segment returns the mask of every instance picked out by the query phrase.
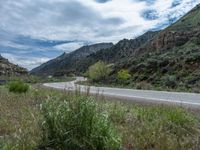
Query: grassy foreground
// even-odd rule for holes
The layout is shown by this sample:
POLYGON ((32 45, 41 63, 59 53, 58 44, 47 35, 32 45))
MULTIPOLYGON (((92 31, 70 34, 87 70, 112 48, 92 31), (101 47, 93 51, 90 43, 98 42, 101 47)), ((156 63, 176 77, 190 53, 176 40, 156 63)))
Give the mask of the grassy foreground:
POLYGON ((74 93, 57 91, 38 88, 31 88, 28 93, 22 94, 17 94, 9 92, 5 87, 0 87, 0 149, 6 150, 15 149, 19 150, 40 149, 114 149, 133 149, 144 150, 148 149, 161 150, 173 150, 171 149, 182 150, 193 149, 195 150, 200 149, 200 121, 199 112, 192 112, 182 108, 157 105, 153 106, 130 104, 119 102, 108 101, 102 96, 98 96, 90 97, 86 95, 82 95, 78 92, 74 93))

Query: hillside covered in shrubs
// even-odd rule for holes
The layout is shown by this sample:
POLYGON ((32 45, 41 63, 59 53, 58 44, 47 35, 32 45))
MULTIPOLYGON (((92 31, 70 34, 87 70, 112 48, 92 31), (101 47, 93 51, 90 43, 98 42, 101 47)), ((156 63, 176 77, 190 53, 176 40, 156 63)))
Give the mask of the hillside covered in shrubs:
MULTIPOLYGON (((134 88, 143 89, 173 90, 184 91, 200 92, 200 39, 200 6, 196 6, 194 9, 183 17, 177 22, 169 27, 158 33, 154 36, 152 40, 148 41, 144 44, 125 57, 112 62, 106 59, 101 59, 108 64, 112 63, 112 70, 105 81, 99 79, 99 83, 104 84, 111 85, 126 86, 134 88), (119 72, 126 69, 130 77, 122 83, 122 80, 119 79, 119 72)), ((101 58, 105 55, 96 55, 97 53, 89 56, 88 59, 95 63, 94 59, 95 60, 100 60, 95 58, 101 58)))

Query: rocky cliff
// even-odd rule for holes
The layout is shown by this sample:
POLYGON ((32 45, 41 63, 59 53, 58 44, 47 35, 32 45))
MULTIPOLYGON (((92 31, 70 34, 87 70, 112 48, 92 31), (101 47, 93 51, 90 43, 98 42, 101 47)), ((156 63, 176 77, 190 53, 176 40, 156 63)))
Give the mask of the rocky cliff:
POLYGON ((15 65, 11 63, 6 59, 4 58, 0 55, 0 76, 9 76, 13 75, 16 76, 23 75, 27 74, 27 70, 23 68, 18 66, 19 65, 15 65))

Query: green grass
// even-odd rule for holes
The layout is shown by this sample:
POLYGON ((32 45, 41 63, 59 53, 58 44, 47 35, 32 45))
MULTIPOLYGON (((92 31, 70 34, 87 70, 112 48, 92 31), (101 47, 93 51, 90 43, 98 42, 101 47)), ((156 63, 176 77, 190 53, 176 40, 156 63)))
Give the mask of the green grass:
POLYGON ((46 96, 38 94, 36 90, 32 91, 27 92, 29 93, 23 94, 17 94, 9 92, 5 87, 1 87, 0 90, 0 115, 1 113, 0 120, 0 149, 6 150, 15 149, 32 149, 36 146, 40 136, 40 131, 38 127, 38 120, 40 116, 38 109, 41 102, 40 101, 46 96))
POLYGON ((65 99, 51 98, 46 102, 42 106, 42 117, 43 115, 41 126, 42 126, 43 140, 40 146, 43 149, 67 149, 71 150, 78 149, 99 149, 116 150, 120 148, 121 141, 120 137, 115 130, 109 119, 106 111, 101 109, 100 105, 98 105, 94 99, 84 96, 76 95, 78 96, 72 96, 64 98, 65 99))
POLYGON ((75 80, 75 77, 64 77, 66 76, 60 77, 49 77, 35 76, 29 76, 26 80, 27 82, 34 83, 42 83, 57 82, 67 82, 75 80))
POLYGON ((113 120, 123 133, 123 141, 126 142, 122 144, 128 149, 154 149, 158 150, 163 149, 167 150, 168 149, 174 149, 178 150, 194 148, 198 149, 200 146, 199 140, 200 136, 199 128, 199 119, 194 117, 194 116, 181 108, 160 106, 150 106, 146 107, 136 106, 127 108, 127 106, 121 106, 116 104, 112 110, 111 108, 111 119, 113 120))
POLYGON ((67 76, 59 77, 47 77, 37 76, 29 75, 25 75, 23 76, 0 76, 1 80, 2 80, 8 83, 13 81, 17 81, 20 80, 26 83, 34 84, 39 83, 57 82, 66 82, 75 80, 75 77, 65 77, 67 76))
MULTIPOLYGON (((117 101, 109 101, 101 96, 90 97, 86 95, 82 95, 78 92, 74 93, 57 91, 38 88, 32 88, 25 94, 18 94, 9 92, 6 88, 1 86, 0 91, 0 149, 7 150, 13 149, 20 150, 44 148, 60 149, 64 149, 63 144, 69 148, 67 149, 96 149, 99 141, 101 141, 100 146, 104 145, 104 149, 112 149, 111 145, 116 142, 115 146, 120 145, 120 149, 136 149, 140 150, 149 149, 158 150, 162 149, 166 150, 177 149, 175 150, 190 149, 200 149, 200 119, 199 117, 200 111, 192 111, 182 108, 173 106, 151 105, 147 105, 124 103, 117 101), (52 147, 52 144, 58 147, 52 147), (100 138, 101 140, 96 140, 100 138), (103 139, 108 139, 104 141, 103 139)), ((103 149, 101 146, 99 149, 103 149)))

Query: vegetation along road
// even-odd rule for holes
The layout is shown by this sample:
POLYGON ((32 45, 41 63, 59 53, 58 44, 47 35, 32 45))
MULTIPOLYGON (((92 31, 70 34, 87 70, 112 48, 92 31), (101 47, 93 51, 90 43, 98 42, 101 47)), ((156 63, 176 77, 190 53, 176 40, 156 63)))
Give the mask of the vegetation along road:
POLYGON ((124 99, 135 101, 148 102, 152 102, 161 103, 172 104, 188 106, 195 107, 199 107, 200 105, 200 94, 191 93, 175 92, 154 91, 140 90, 127 89, 119 88, 99 87, 91 86, 77 85, 76 82, 86 80, 82 77, 77 77, 75 81, 68 82, 54 83, 45 83, 44 86, 53 88, 58 89, 69 90, 73 91, 78 89, 82 92, 87 92, 89 88, 89 90, 90 94, 102 94, 105 96, 118 97, 124 99))

